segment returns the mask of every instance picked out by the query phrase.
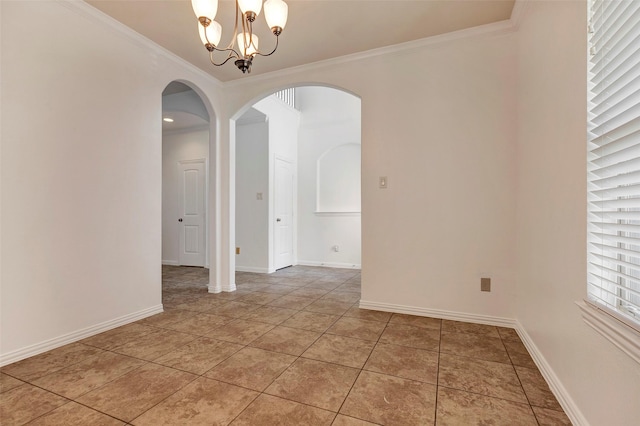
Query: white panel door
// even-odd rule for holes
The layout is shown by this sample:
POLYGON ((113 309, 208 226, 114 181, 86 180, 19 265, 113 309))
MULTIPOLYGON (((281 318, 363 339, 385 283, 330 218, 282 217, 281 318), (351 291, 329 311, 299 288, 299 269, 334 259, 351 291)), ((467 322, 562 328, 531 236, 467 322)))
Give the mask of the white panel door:
POLYGON ((206 179, 206 167, 205 160, 200 160, 179 161, 180 181, 180 194, 179 215, 178 219, 180 232, 180 251, 179 264, 187 266, 205 266, 206 237, 205 226, 206 179))
POLYGON ((275 201, 274 205, 275 211, 274 240, 275 257, 274 255, 275 270, 293 265, 293 192, 294 188, 293 181, 294 176, 292 163, 282 159, 275 158, 275 186, 274 184, 275 201))

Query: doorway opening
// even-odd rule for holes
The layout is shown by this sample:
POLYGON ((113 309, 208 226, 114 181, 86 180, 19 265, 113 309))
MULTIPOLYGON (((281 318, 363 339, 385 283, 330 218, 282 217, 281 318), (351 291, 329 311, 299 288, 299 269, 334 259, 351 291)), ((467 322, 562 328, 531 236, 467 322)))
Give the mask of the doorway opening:
POLYGON ((236 271, 242 273, 272 273, 279 269, 298 265, 361 269, 361 105, 358 97, 344 91, 323 86, 302 86, 283 90, 270 95, 252 105, 235 121, 235 201, 235 219, 236 271))
POLYGON ((162 241, 163 289, 166 284, 187 283, 196 287, 206 287, 209 282, 209 202, 209 175, 210 115, 201 97, 188 85, 174 80, 162 92, 162 241))

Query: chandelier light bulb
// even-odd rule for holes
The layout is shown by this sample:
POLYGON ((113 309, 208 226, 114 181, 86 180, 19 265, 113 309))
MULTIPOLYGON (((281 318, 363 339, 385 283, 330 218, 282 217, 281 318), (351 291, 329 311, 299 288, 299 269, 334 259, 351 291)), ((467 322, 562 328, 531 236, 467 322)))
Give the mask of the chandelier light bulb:
POLYGON ((262 7, 262 0, 237 0, 239 6, 242 13, 246 15, 248 20, 252 21, 260 14, 262 7))
POLYGON ((245 32, 237 35, 237 44, 241 54, 246 58, 254 54, 258 51, 259 45, 259 40, 257 35, 245 32), (248 43, 251 41, 251 44, 248 43))
POLYGON ((196 16, 199 20, 204 17, 211 21, 215 19, 217 13, 218 5, 218 0, 192 0, 192 7, 194 12, 196 16))
POLYGON ((203 44, 209 49, 208 44, 212 45, 214 47, 218 46, 221 38, 222 32, 222 28, 220 24, 215 21, 211 21, 209 25, 205 27, 200 23, 198 23, 198 28, 200 37, 203 44))
POLYGON ((275 35, 280 35, 284 28, 285 28, 288 16, 288 5, 282 0, 267 0, 264 5, 265 14, 265 18, 269 27, 275 35))

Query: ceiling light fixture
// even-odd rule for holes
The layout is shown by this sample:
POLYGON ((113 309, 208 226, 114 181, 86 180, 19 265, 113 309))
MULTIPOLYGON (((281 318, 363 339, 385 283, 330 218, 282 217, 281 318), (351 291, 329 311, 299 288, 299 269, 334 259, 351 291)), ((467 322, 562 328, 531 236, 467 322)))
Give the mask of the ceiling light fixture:
POLYGON ((169 123, 171 123, 175 121, 172 118, 166 117, 162 119, 164 120, 162 121, 169 123))
POLYGON ((288 14, 288 5, 282 0, 268 0, 264 1, 265 18, 269 27, 276 38, 275 46, 271 52, 264 54, 259 51, 259 43, 258 36, 253 33, 253 24, 262 9, 263 0, 235 0, 235 21, 233 35, 227 47, 219 47, 222 31, 222 26, 214 20, 218 9, 218 0, 192 0, 192 6, 195 14, 198 19, 198 29, 202 42, 209 53, 211 63, 216 66, 222 66, 230 60, 235 59, 235 65, 244 73, 250 73, 253 58, 257 55, 264 56, 269 56, 275 52, 278 46, 279 37, 286 25, 288 14), (226 57, 220 64, 214 61, 213 55, 215 51, 227 53, 226 57))

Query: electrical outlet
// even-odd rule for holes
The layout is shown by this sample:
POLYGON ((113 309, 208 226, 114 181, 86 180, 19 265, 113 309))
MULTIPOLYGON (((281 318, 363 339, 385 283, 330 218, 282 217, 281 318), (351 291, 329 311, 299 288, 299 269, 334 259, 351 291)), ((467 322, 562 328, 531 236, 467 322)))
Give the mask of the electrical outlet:
POLYGON ((239 255, 240 253, 240 247, 236 247, 236 255, 239 255))
POLYGON ((387 189, 388 187, 388 178, 385 176, 380 176, 379 179, 379 188, 382 189, 387 189))
POLYGON ((490 292, 491 290, 491 279, 489 278, 481 278, 481 291, 486 292, 490 292))

